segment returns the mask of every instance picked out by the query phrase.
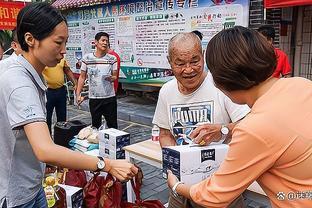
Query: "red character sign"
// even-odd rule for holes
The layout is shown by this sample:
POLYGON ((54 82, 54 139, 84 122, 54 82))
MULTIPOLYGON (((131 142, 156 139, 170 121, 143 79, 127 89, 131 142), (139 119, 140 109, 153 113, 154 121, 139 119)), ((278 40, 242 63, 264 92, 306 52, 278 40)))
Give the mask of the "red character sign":
POLYGON ((21 8, 22 8, 26 5, 22 2, 0 2, 0 29, 7 30, 11 30, 15 28, 16 26, 17 15, 21 8))

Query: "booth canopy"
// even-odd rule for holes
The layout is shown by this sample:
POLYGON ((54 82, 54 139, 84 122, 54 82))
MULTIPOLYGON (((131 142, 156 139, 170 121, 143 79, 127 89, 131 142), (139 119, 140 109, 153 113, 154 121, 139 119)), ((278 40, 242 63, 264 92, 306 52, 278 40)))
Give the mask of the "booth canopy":
POLYGON ((312 0, 264 0, 264 7, 267 8, 271 8, 288 7, 293 6, 308 5, 312 5, 312 0))
MULTIPOLYGON (((118 0, 56 0, 52 5, 57 8, 62 10, 67 9, 78 7, 88 6, 90 5, 103 4, 115 2, 118 0)), ((119 0, 117 1, 122 1, 120 0, 119 0)))

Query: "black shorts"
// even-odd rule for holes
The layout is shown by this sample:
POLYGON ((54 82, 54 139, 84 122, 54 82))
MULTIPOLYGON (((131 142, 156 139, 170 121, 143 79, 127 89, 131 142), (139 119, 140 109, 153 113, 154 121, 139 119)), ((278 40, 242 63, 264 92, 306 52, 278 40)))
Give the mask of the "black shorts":
POLYGON ((101 99, 89 99, 89 104, 92 121, 92 126, 98 128, 102 125, 102 115, 104 116, 107 123, 108 128, 118 128, 117 121, 117 101, 116 96, 113 97, 101 99))

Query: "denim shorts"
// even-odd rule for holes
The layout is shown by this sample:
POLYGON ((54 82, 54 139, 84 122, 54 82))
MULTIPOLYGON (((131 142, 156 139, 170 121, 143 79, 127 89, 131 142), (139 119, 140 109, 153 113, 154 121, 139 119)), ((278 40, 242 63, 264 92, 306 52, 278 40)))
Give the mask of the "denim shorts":
MULTIPOLYGON (((15 208, 46 208, 48 207, 46 198, 45 193, 43 189, 44 188, 41 188, 38 193, 35 197, 35 198, 28 202, 24 204, 14 207, 15 208)), ((5 201, 4 204, 3 208, 7 208, 6 203, 5 201)))

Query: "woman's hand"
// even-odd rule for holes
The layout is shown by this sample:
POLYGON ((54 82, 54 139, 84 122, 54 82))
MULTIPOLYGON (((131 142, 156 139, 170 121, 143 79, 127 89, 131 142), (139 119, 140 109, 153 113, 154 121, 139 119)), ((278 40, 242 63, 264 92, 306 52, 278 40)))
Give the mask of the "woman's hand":
POLYGON ((105 161, 105 166, 104 170, 109 173, 111 174, 119 180, 122 181, 127 181, 133 178, 138 172, 138 168, 133 164, 132 164, 125 160, 114 160, 104 159, 105 161))
MULTIPOLYGON (((179 194, 177 195, 183 196, 189 199, 191 199, 190 192, 190 186, 186 185, 183 183, 179 183, 176 187, 175 192, 179 194)), ((178 178, 173 174, 171 170, 167 170, 167 178, 168 176, 167 182, 168 186, 172 191, 173 186, 179 182, 178 178)))
POLYGON ((179 181, 177 177, 173 174, 171 170, 167 170, 167 178, 168 176, 167 183, 169 188, 172 189, 173 186, 179 181))

